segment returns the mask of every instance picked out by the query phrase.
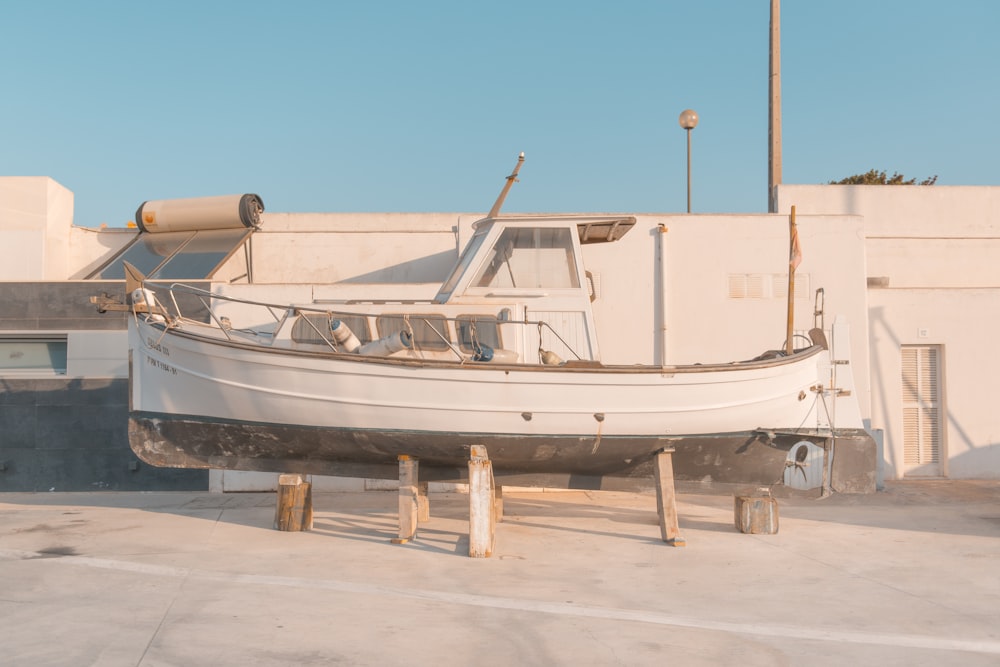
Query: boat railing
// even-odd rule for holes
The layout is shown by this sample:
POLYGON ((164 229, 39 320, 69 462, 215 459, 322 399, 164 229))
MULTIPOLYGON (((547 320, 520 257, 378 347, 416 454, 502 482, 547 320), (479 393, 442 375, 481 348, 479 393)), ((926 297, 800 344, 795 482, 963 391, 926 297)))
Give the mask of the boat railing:
MULTIPOLYGON (((232 326, 227 317, 217 315, 210 300, 221 300, 261 307, 270 314, 277 324, 275 332, 279 331, 283 326, 289 315, 289 306, 284 306, 223 295, 215 294, 207 290, 182 283, 174 283, 169 286, 168 290, 175 314, 178 320, 186 319, 176 297, 177 293, 189 294, 197 298, 213 323, 231 340, 233 339, 230 333, 232 326), (280 317, 275 311, 281 311, 280 317)), ((261 331, 254 331, 259 335, 261 331)))
MULTIPOLYGON (((230 341, 234 340, 233 331, 260 336, 268 336, 275 339, 291 319, 305 314, 324 315, 330 324, 336 319, 351 317, 369 317, 371 313, 355 311, 343 311, 299 305, 280 304, 215 293, 211 291, 184 283, 173 283, 167 288, 176 321, 187 319, 177 298, 178 293, 194 296, 207 313, 210 320, 230 341), (250 329, 234 327, 228 317, 218 315, 212 303, 222 301, 262 308, 274 320, 273 331, 265 331, 258 326, 250 329)), ((548 331, 557 340, 578 360, 584 359, 549 322, 542 320, 497 320, 498 325, 529 326, 537 328, 540 356, 543 331, 548 331)), ((412 336, 411 320, 420 321, 454 353, 458 359, 464 361, 467 357, 449 337, 443 334, 426 316, 403 314, 404 325, 412 336)), ((344 351, 329 332, 324 332, 316 324, 313 318, 304 317, 299 319, 306 324, 332 352, 344 351)), ((440 313, 434 313, 434 322, 469 322, 468 316, 453 317, 440 313)), ((476 321, 472 320, 470 329, 474 348, 482 343, 476 339, 476 321)))

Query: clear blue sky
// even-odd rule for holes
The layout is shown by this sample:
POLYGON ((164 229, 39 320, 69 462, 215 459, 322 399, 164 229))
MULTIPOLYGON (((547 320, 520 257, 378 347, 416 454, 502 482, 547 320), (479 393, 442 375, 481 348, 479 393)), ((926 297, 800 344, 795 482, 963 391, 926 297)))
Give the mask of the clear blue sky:
MULTIPOLYGON (((683 108, 694 108, 702 119, 693 134, 693 207, 696 212, 765 212, 767 167, 768 0, 632 1, 379 2, 77 1, 8 0, 0 13, 0 176, 50 176, 74 192, 78 226, 123 225, 143 200, 251 192, 261 195, 269 211, 487 211, 522 150, 528 156, 505 212, 680 212, 686 208, 685 136, 676 119, 683 108)), ((782 8, 783 182, 820 183, 876 168, 920 179, 937 174, 941 185, 1000 185, 1000 3, 993 0, 838 0, 784 0, 782 8)))

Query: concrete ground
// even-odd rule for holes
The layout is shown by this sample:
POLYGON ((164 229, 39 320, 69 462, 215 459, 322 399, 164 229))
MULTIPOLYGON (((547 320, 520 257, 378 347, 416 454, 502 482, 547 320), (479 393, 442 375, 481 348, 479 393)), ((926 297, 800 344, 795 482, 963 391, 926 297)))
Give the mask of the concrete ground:
POLYGON ((0 663, 7 666, 376 665, 813 665, 1000 665, 1000 482, 914 482, 892 484, 879 495, 780 500, 780 531, 774 535, 745 535, 734 530, 733 496, 680 491, 679 509, 686 548, 669 547, 659 540, 654 495, 616 492, 505 493, 505 521, 498 526, 496 549, 491 559, 468 559, 468 498, 457 494, 431 494, 431 517, 413 542, 395 546, 397 495, 392 492, 316 494, 314 531, 295 533, 273 531, 275 494, 180 493, 0 494, 0 663))

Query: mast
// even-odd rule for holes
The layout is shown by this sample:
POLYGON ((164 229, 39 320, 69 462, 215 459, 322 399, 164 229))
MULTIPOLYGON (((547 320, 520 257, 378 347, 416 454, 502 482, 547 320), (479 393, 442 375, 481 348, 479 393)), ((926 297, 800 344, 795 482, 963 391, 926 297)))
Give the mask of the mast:
POLYGON ((795 272, 802 258, 796 222, 796 208, 793 204, 790 211, 789 222, 789 261, 787 295, 787 313, 785 351, 788 356, 794 352, 793 337, 794 305, 795 287, 795 272))
POLYGON ((782 182, 781 97, 780 72, 780 0, 771 0, 769 64, 769 121, 768 128, 769 146, 768 169, 768 212, 772 213, 777 212, 775 187, 782 182))
POLYGON ((488 214, 487 218, 494 218, 498 215, 506 197, 514 182, 517 181, 517 175, 525 159, 523 150, 519 156, 518 161, 512 173, 506 177, 506 182, 500 194, 488 214))

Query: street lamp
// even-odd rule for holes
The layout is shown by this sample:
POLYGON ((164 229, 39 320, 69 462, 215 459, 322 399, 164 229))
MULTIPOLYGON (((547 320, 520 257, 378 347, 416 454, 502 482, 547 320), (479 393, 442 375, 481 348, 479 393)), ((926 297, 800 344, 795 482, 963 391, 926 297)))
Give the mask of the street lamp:
POLYGON ((679 117, 679 124, 687 132, 687 212, 691 213, 691 130, 697 126, 699 118, 697 113, 691 109, 687 109, 682 111, 679 117))

